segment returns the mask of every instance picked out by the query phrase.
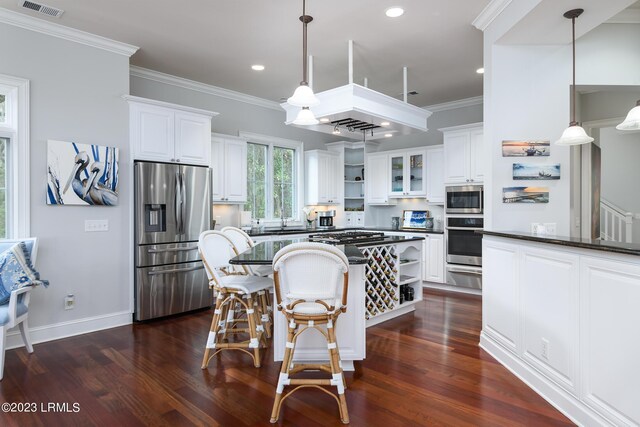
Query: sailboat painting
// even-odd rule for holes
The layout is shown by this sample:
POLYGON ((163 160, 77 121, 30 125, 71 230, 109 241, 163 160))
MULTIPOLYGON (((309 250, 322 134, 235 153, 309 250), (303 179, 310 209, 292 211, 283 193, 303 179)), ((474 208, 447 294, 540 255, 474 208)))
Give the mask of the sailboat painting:
POLYGON ((119 152, 118 148, 104 146, 49 140, 47 158, 47 205, 90 205, 113 206, 118 204, 118 166, 119 152))
POLYGON ((513 180, 560 180, 560 164, 533 164, 513 163, 513 180))

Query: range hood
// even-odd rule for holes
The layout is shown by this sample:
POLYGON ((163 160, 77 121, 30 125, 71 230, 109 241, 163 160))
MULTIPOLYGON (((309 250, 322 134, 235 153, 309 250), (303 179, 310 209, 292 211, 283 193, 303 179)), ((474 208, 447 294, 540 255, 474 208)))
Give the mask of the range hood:
MULTIPOLYGON (((354 83, 349 84, 315 94, 321 103, 312 108, 315 115, 321 122, 317 125, 298 127, 330 134, 335 134, 336 126, 340 131, 339 137, 361 140, 364 132, 367 140, 383 139, 395 136, 427 131, 427 119, 433 112, 415 106, 354 83)), ((282 102, 281 107, 286 111, 286 124, 296 126, 292 124, 301 108, 282 102)))

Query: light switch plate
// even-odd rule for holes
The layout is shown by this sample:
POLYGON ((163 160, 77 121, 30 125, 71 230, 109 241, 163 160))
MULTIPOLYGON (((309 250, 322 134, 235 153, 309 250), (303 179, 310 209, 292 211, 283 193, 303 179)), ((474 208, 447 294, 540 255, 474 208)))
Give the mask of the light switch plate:
POLYGON ((85 220, 85 232, 104 232, 108 231, 109 227, 108 226, 108 220, 85 220))
POLYGON ((549 235, 556 235, 556 227, 557 223, 544 223, 545 231, 546 234, 549 235))

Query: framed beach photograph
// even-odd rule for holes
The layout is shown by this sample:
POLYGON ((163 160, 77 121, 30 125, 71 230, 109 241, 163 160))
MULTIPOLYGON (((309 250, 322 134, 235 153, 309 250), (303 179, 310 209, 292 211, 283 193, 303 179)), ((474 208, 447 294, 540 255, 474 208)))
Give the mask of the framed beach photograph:
POLYGON ((47 146, 47 205, 93 205, 112 206, 118 204, 118 198, 119 170, 118 165, 119 153, 118 148, 97 145, 83 144, 72 142, 49 140, 47 146))
POLYGON ((549 189, 546 187, 505 187, 503 190, 503 203, 549 203, 549 189))
POLYGON ((428 211, 424 210, 404 210, 403 213, 401 227, 403 229, 427 229, 427 223, 428 211))
POLYGON ((545 157, 550 156, 550 141, 546 140, 502 140, 502 157, 538 157, 542 156, 545 157))
POLYGON ((548 165, 544 164, 535 164, 513 163, 513 180, 560 180, 560 164, 552 164, 548 165))

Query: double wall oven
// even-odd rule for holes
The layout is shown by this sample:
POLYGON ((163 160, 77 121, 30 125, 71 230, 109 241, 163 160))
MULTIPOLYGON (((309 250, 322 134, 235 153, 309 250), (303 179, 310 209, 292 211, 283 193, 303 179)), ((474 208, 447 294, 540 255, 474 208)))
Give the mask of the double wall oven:
POLYGON ((465 186, 454 186, 446 187, 446 202, 445 206, 446 220, 445 232, 446 236, 446 282, 451 285, 469 288, 481 289, 482 261, 482 234, 476 232, 483 229, 484 221, 482 214, 484 205, 483 196, 483 187, 479 185, 469 185, 465 186))

